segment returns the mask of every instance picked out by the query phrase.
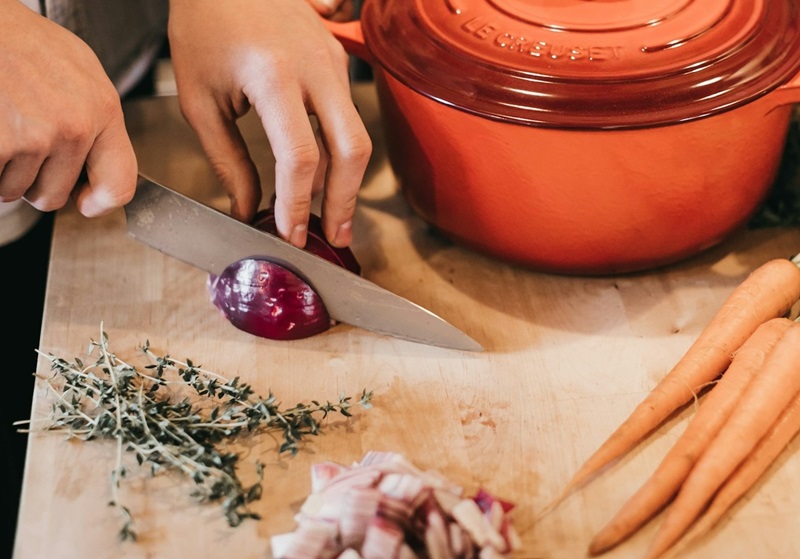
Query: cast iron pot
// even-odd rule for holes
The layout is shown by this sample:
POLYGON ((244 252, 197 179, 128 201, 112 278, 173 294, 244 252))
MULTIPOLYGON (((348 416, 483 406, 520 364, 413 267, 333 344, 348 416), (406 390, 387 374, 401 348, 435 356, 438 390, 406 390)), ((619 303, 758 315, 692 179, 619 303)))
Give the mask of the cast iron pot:
POLYGON ((776 177, 795 103, 800 101, 800 0, 364 0, 360 21, 328 25, 350 53, 369 62, 374 71, 390 162, 408 203, 420 216, 456 242, 502 260, 545 271, 587 275, 632 272, 673 263, 715 245, 746 223, 766 196, 776 177))

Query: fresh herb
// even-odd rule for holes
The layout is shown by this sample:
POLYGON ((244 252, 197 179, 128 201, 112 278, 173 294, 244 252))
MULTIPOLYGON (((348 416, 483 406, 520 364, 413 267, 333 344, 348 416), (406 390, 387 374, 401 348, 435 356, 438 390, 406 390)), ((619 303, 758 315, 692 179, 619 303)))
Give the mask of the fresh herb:
POLYGON ((261 497, 263 466, 256 462, 257 481, 252 485, 244 485, 237 474, 238 454, 224 450, 224 444, 243 434, 277 430, 282 432, 283 441, 277 452, 296 455, 307 436, 320 434, 322 420, 334 412, 350 418, 354 403, 368 410, 371 406, 372 393, 364 390, 356 401, 342 394, 336 403, 313 401, 282 410, 271 390, 267 398, 255 397, 252 387, 237 377, 231 380, 195 365, 189 358, 184 362, 153 353, 148 340, 140 349, 151 361, 142 371, 118 358, 108 347, 108 337, 101 324, 101 341, 91 341, 88 353, 95 361, 87 366, 78 357, 72 362, 47 354, 54 375, 44 378, 56 397, 42 430, 66 432, 69 436, 83 440, 112 439, 117 442, 116 463, 111 474, 111 505, 120 511, 124 522, 119 534, 122 540, 137 540, 132 514, 119 498, 119 485, 128 473, 123 461, 124 451, 133 453, 138 464, 149 466, 152 475, 165 471, 179 472, 197 484, 193 495, 199 502, 219 502, 230 526, 238 526, 245 518, 259 519, 249 504, 261 497), (170 385, 190 386, 198 398, 176 398, 170 385))

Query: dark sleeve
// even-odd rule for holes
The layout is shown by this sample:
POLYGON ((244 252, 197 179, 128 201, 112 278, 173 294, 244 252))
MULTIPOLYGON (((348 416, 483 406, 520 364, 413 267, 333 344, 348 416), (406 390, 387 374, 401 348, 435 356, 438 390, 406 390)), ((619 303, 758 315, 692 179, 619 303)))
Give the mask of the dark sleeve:
POLYGON ((94 50, 112 81, 122 95, 126 94, 147 72, 166 42, 168 10, 168 1, 162 0, 43 0, 44 15, 70 30, 80 37, 94 50))

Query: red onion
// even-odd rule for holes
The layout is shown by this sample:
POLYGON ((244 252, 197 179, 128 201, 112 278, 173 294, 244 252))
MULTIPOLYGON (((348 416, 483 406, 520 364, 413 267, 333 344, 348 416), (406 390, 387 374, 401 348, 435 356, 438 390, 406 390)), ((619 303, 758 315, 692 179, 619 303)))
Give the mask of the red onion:
MULTIPOLYGON (((260 337, 279 340, 301 339, 318 334, 330 328, 333 323, 321 298, 308 283, 289 270, 265 258, 246 258, 229 265, 220 276, 210 275, 208 279, 208 287, 212 302, 236 328, 260 337)), ((350 248, 334 248, 326 241, 319 216, 311 214, 305 250, 360 275, 360 266, 350 248)), ((274 214, 271 208, 259 211, 252 224, 261 230, 278 235, 274 214)))

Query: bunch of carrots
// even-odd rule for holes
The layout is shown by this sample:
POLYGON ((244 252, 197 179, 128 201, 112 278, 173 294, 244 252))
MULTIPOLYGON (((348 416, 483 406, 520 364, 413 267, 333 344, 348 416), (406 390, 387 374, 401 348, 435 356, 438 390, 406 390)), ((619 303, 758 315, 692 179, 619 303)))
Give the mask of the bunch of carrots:
POLYGON ((685 430, 651 476, 592 540, 588 549, 591 555, 599 555, 617 546, 667 507, 663 520, 646 555, 646 559, 655 559, 709 532, 721 518, 756 482, 800 430, 800 322, 787 319, 792 308, 800 299, 800 258, 800 254, 791 259, 773 259, 760 266, 738 285, 686 353, 610 437, 593 453, 569 482, 554 506, 596 477, 608 466, 625 455, 666 420, 671 414, 696 398, 701 391, 712 386, 685 430))

